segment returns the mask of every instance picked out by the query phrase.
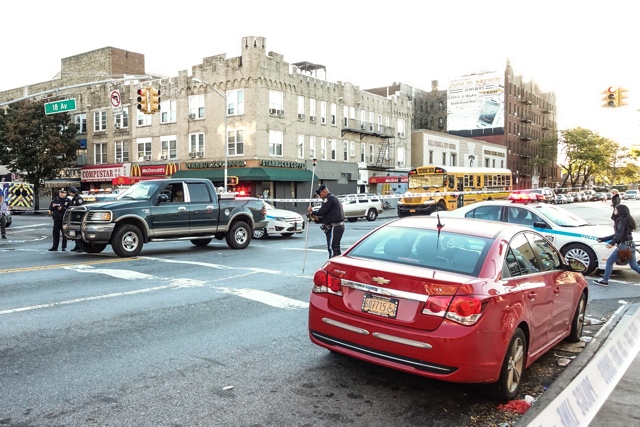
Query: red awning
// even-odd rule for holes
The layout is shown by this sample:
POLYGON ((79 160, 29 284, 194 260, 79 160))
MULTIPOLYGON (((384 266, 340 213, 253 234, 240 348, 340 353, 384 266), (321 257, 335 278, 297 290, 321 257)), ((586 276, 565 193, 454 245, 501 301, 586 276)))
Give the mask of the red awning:
POLYGON ((368 182, 370 184, 387 183, 407 183, 408 181, 408 176, 371 176, 373 177, 369 177, 368 182))
POLYGON ((119 176, 113 179, 112 180, 112 185, 117 186, 126 185, 130 185, 134 184, 139 181, 144 180, 159 179, 163 179, 167 177, 163 175, 164 176, 119 176))

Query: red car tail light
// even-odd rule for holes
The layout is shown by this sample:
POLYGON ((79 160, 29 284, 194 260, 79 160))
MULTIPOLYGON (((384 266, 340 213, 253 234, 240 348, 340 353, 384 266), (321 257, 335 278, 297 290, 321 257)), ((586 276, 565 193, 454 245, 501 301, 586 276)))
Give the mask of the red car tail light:
POLYGON ((341 289, 342 289, 341 279, 338 277, 329 273, 323 269, 318 269, 314 275, 313 281, 314 285, 312 291, 315 293, 330 293, 338 295, 342 295, 341 289))
POLYGON ((443 317, 466 326, 470 326, 476 323, 480 318, 488 305, 488 301, 472 296, 430 296, 425 304, 422 314, 440 317, 443 317))

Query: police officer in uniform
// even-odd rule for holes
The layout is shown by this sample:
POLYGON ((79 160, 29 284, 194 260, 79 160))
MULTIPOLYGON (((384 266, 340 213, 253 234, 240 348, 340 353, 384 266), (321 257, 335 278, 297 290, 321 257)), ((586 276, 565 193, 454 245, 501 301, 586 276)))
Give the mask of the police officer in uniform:
MULTIPOLYGON (((71 198, 69 202, 69 206, 79 206, 83 204, 84 202, 76 187, 72 186, 71 185, 68 189, 68 190, 71 196, 71 198)), ((78 245, 78 240, 74 240, 75 244, 71 251, 82 252, 82 250, 78 245)))
POLYGON ((337 197, 330 193, 328 188, 324 185, 320 185, 320 187, 316 190, 316 194, 323 199, 322 205, 318 211, 312 214, 313 210, 311 206, 308 208, 308 212, 314 220, 322 223, 321 227, 325 233, 327 242, 327 247, 329 254, 329 258, 342 254, 340 246, 342 237, 345 229, 344 222, 344 216, 342 206, 337 197))
POLYGON ((64 189, 60 189, 58 194, 52 201, 49 207, 49 211, 53 220, 53 235, 52 233, 53 243, 49 251, 57 251, 58 249, 60 238, 60 234, 62 234, 62 251, 66 251, 67 239, 62 232, 62 228, 63 218, 68 206, 69 202, 66 196, 66 192, 64 189))

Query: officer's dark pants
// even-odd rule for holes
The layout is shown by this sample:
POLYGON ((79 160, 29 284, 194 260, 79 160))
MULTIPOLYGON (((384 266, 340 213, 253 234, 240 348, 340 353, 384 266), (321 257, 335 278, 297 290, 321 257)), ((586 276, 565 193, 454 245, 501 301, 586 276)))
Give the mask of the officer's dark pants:
POLYGON ((53 220, 53 232, 52 236, 53 240, 52 248, 58 249, 60 238, 61 233, 62 235, 62 249, 66 249, 67 245, 67 239, 62 232, 62 228, 63 220, 61 219, 59 220, 53 220))
POLYGON ((332 226, 329 230, 325 232, 327 241, 327 246, 329 254, 329 258, 339 255, 341 255, 341 250, 340 246, 342 237, 344 233, 345 227, 343 224, 338 226, 332 226))

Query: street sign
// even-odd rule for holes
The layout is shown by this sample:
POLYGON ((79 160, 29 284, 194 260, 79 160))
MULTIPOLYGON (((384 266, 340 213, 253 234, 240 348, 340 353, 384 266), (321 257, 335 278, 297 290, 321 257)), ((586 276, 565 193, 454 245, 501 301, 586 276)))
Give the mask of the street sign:
POLYGON ((112 114, 115 116, 121 114, 122 114, 122 110, 121 99, 119 90, 111 90, 109 98, 110 98, 110 102, 112 106, 112 114))
POLYGON ((69 99, 58 101, 46 103, 44 105, 46 115, 65 112, 76 110, 76 100, 72 98, 73 99, 69 99))

